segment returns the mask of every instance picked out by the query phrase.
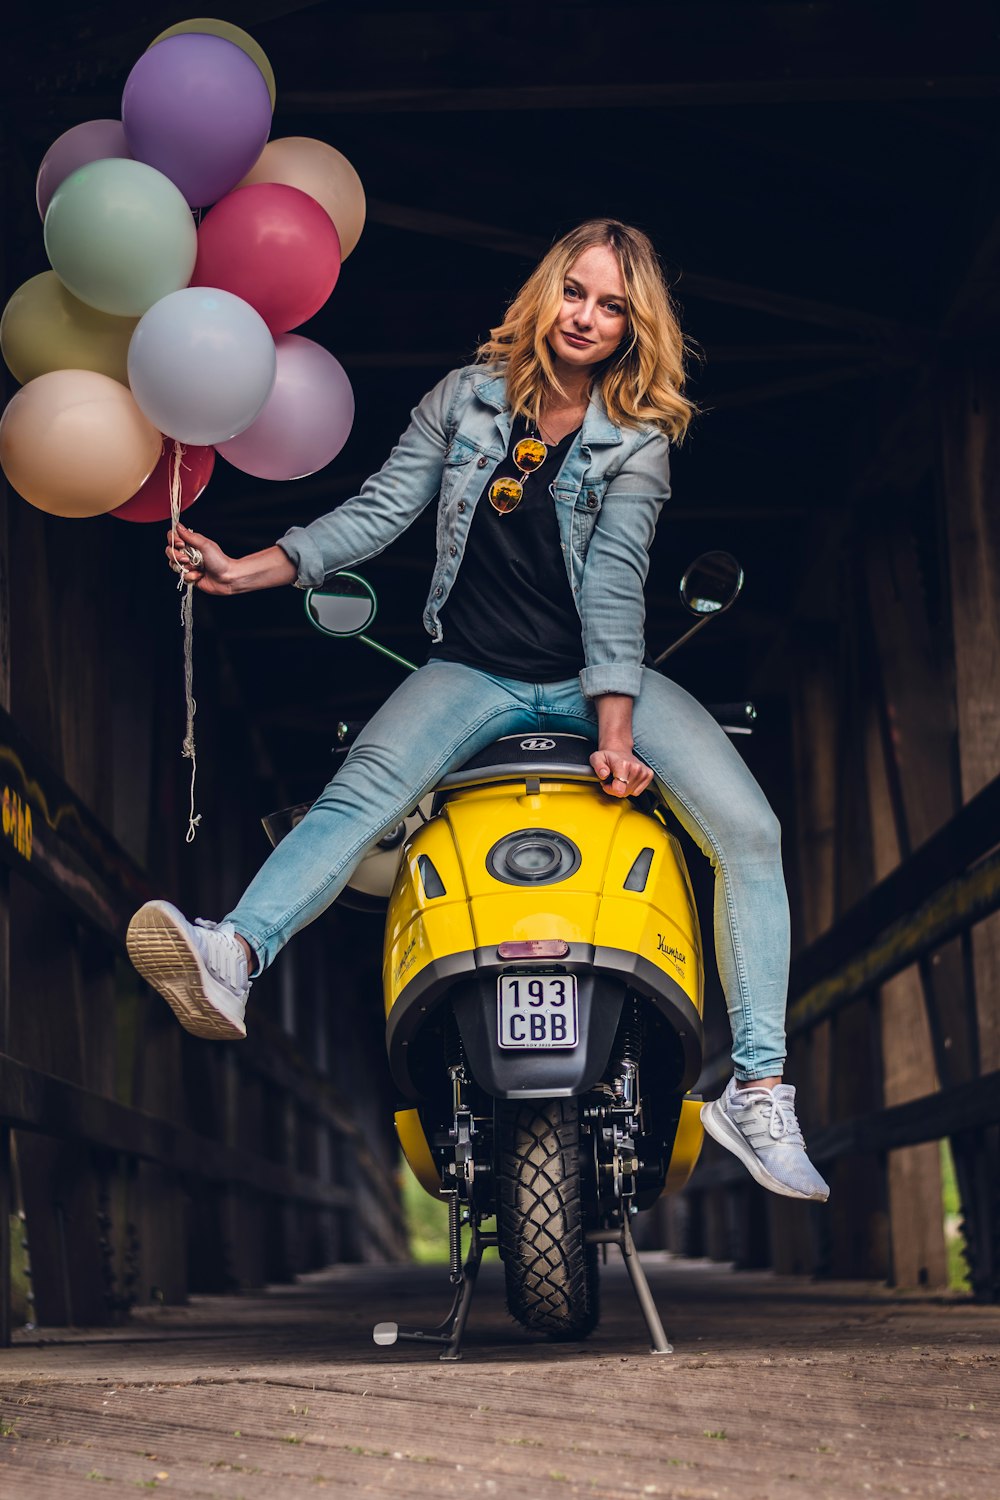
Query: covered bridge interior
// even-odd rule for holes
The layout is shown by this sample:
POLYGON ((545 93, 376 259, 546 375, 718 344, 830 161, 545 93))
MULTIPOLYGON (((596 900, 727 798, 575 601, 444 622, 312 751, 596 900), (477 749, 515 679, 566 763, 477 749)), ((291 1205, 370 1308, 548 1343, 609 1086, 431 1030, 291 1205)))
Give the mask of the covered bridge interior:
MULTIPOLYGON (((358 402, 352 437, 329 469, 293 484, 258 482, 221 462, 189 521, 233 554, 254 551, 351 494, 384 459, 421 394, 472 353, 550 241, 586 217, 609 214, 645 228, 662 254, 692 346, 691 388, 702 414, 672 464, 672 493, 653 548, 646 633, 655 653, 685 628, 676 588, 686 562, 707 548, 733 551, 747 573, 743 599, 672 661, 671 673, 703 701, 755 700, 757 732, 739 744, 782 819, 795 934, 789 1071, 813 1153, 832 1176, 835 1212, 770 1199, 708 1149, 687 1194, 649 1229, 650 1243, 749 1267, 940 1288, 950 1284, 942 1181, 953 1173, 968 1286, 984 1302, 1000 1295, 1000 923, 1000 660, 998 43, 996 7, 982 0, 930 5, 663 0, 652 6, 373 0, 358 6, 248 0, 223 12, 260 41, 278 78, 273 136, 318 136, 351 159, 368 192, 367 227, 328 305, 305 330, 342 361, 358 402)), ((407 1257, 379 1015, 379 919, 332 912, 301 937, 254 991, 249 1042, 215 1047, 188 1038, 124 960, 123 924, 145 894, 164 894, 192 912, 221 915, 266 852, 259 815, 314 795, 328 777, 337 721, 366 718, 400 679, 392 662, 311 632, 292 589, 194 604, 201 828, 189 845, 178 601, 162 558, 163 527, 46 517, 7 488, 0 499, 0 1224, 13 1214, 20 1303, 1 1296, 1 1326, 114 1323, 136 1305, 271 1283, 332 1262, 407 1257), (22 810, 45 832, 29 859, 22 810)), ((180 14, 176 4, 19 6, 5 23, 2 115, 4 296, 46 266, 33 182, 44 151, 71 124, 118 114, 121 88, 135 57, 180 14)), ((418 661, 434 537, 431 513, 363 570, 379 593, 378 640, 418 661)), ((717 982, 709 997, 708 1093, 725 1081, 726 1024, 717 982)))

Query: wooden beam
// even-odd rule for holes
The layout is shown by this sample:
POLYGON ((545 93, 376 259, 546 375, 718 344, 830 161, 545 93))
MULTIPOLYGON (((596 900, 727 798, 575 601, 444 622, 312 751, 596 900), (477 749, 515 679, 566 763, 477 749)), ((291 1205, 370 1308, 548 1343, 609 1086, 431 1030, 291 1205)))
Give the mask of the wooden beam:
POLYGON ((277 1197, 331 1207, 350 1207, 351 1195, 342 1187, 322 1183, 261 1156, 202 1135, 164 1119, 158 1118, 33 1068, 5 1054, 0 1054, 0 1120, 11 1128, 83 1142, 93 1147, 156 1163, 178 1174, 225 1184, 237 1183, 277 1197))
MULTIPOLYGON (((636 41, 627 77, 608 79, 607 10, 594 3, 536 7, 531 17, 531 43, 547 65, 541 73, 469 78, 469 59, 495 55, 511 38, 503 7, 455 4, 453 0, 375 8, 321 5, 304 0, 242 0, 238 17, 278 59, 297 58, 297 76, 322 85, 296 94, 278 88, 295 106, 356 99, 365 107, 436 100, 438 106, 507 111, 527 99, 536 107, 600 107, 608 101, 635 105, 804 99, 964 97, 995 82, 994 41, 989 8, 976 0, 953 0, 945 29, 930 5, 910 6, 901 25, 901 6, 841 6, 826 0, 804 7, 799 0, 700 0, 699 4, 623 4, 615 7, 615 31, 636 41), (358 59, 364 60, 364 88, 358 88, 358 59)), ((131 60, 175 16, 161 3, 124 9, 106 2, 69 10, 55 36, 43 9, 20 6, 11 18, 9 44, 16 55, 37 56, 43 80, 60 70, 77 80, 107 58, 131 60)))
POLYGON ((792 995, 801 995, 839 971, 844 953, 857 953, 875 943, 894 922, 930 900, 947 884, 959 879, 975 861, 990 853, 1000 840, 1000 778, 996 779, 966 804, 944 827, 918 847, 902 866, 879 882, 864 898, 844 913, 834 926, 792 960, 792 995))
MULTIPOLYGON (((1000 908, 1000 851, 981 856, 1000 841, 1000 781, 998 777, 896 870, 853 907, 828 931, 793 960, 787 1028, 789 1039, 809 1031, 856 998, 874 989, 938 946, 1000 908), (846 965, 841 961, 844 953, 855 955, 846 965)), ((728 1058, 724 1056, 707 1061, 698 1086, 709 1090, 728 1075, 728 1058)))
POLYGON ((893 924, 869 947, 854 958, 834 976, 813 986, 795 1002, 788 1012, 788 1035, 804 1031, 908 967, 934 948, 966 930, 1000 908, 1000 854, 995 854, 966 874, 950 882, 913 913, 893 924))
MULTIPOLYGON (((897 349, 918 350, 924 348, 927 337, 925 330, 876 314, 685 270, 675 286, 680 297, 718 302, 791 320, 843 329, 872 340, 887 343, 897 349)), ((524 233, 518 229, 470 220, 463 217, 376 199, 367 201, 368 220, 408 232, 449 239, 502 254, 516 255, 528 261, 535 261, 550 247, 542 237, 524 233)))
MULTIPOLYGON (((930 77, 740 78, 621 84, 594 83, 410 86, 372 85, 366 88, 278 89, 274 121, 279 134, 291 133, 300 122, 336 116, 509 113, 575 111, 591 116, 595 111, 772 106, 809 106, 994 99, 1000 96, 1000 77, 992 73, 930 77)), ((30 118, 36 113, 52 123, 52 133, 94 116, 114 114, 120 107, 120 96, 107 92, 67 92, 59 86, 63 71, 46 58, 44 78, 40 77, 31 93, 15 95, 16 107, 30 118)), ((120 43, 115 56, 95 52, 79 70, 94 84, 126 71, 150 40, 144 32, 140 40, 120 43)))
POLYGON ((592 112, 599 110, 698 107, 888 103, 920 101, 993 99, 1000 96, 1000 78, 993 72, 963 75, 879 77, 723 78, 683 79, 649 83, 516 83, 451 86, 370 87, 359 89, 287 90, 277 96, 276 119, 345 114, 522 112, 550 110, 592 112))
MULTIPOLYGON (((860 602, 873 642, 873 704, 865 725, 875 878, 884 878, 954 811, 954 790, 950 778, 948 681, 929 637, 907 516, 868 539, 864 549, 869 598, 860 602)), ((958 943, 947 944, 906 969, 880 987, 877 1021, 880 1027, 884 1101, 890 1108, 970 1076, 964 1057, 965 988, 958 943), (950 1060, 955 1066, 949 1075, 941 1065, 950 1060)), ((940 1153, 932 1142, 893 1151, 887 1164, 893 1282, 898 1285, 948 1286, 948 1270, 943 1221, 940 1153)))
MULTIPOLYGON (((861 607, 873 644, 873 681, 878 707, 879 770, 872 766, 882 788, 879 803, 886 857, 877 872, 881 879, 955 816, 958 801, 953 759, 955 713, 949 644, 927 616, 925 561, 918 557, 910 511, 879 521, 866 540, 864 563, 868 585, 861 607)), ((918 973, 908 975, 904 983, 921 985, 941 1085, 962 1081, 976 1072, 976 1026, 970 1019, 967 978, 958 945, 952 944, 921 960, 918 973)))
MULTIPOLYGON (((858 358, 859 348, 857 342, 824 342, 820 340, 805 342, 775 342, 739 345, 715 345, 709 340, 702 340, 706 363, 709 367, 724 364, 757 364, 776 363, 792 365, 800 361, 829 360, 841 359, 854 361, 858 358)), ((879 350, 880 358, 891 359, 891 352, 879 350)))
POLYGON ((151 895, 145 876, 87 807, 24 738, 8 714, 0 708, 0 798, 2 802, 2 827, 0 831, 0 864, 7 864, 49 895, 55 896, 121 945, 130 915, 151 895))
POLYGON ((831 387, 835 385, 873 378, 880 373, 881 365, 870 360, 865 362, 818 371, 801 373, 780 381, 750 383, 742 389, 723 392, 706 398, 706 406, 709 411, 730 410, 795 396, 831 387))

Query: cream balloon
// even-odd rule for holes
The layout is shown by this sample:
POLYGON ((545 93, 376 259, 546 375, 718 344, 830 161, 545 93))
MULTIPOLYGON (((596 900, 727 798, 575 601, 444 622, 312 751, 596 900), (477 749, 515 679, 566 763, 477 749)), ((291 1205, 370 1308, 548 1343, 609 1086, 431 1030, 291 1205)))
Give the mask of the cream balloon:
POLYGON ((204 34, 217 36, 234 44, 247 54, 257 66, 264 78, 270 97, 272 113, 276 102, 276 83, 273 69, 261 46, 243 29, 229 22, 211 18, 196 18, 177 23, 158 34, 148 46, 152 47, 173 36, 185 34, 204 34))
POLYGON ((88 369, 102 373, 127 386, 127 349, 138 320, 104 313, 74 297, 52 270, 33 276, 13 293, 0 320, 0 350, 12 374, 21 385, 55 369, 88 369))
POLYGON ((32 505, 51 514, 78 519, 105 513, 124 503, 141 486, 157 464, 161 450, 161 435, 142 413, 128 389, 107 375, 87 370, 57 370, 38 376, 15 394, 0 419, 0 465, 13 488, 32 505))
POLYGON ((299 188, 318 201, 334 222, 341 242, 341 260, 346 259, 357 243, 364 227, 366 207, 364 190, 358 174, 346 157, 325 142, 305 137, 289 137, 270 141, 264 148, 255 165, 242 181, 240 186, 258 183, 280 183, 299 188))

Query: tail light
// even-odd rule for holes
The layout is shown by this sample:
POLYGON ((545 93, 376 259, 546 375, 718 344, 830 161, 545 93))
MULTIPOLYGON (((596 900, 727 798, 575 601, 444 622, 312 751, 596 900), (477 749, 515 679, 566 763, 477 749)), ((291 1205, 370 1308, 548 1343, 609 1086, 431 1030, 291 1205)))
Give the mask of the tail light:
POLYGON ((549 939, 537 939, 521 941, 506 941, 499 944, 497 950, 500 959, 556 959, 566 957, 569 953, 569 943, 563 940, 549 939))

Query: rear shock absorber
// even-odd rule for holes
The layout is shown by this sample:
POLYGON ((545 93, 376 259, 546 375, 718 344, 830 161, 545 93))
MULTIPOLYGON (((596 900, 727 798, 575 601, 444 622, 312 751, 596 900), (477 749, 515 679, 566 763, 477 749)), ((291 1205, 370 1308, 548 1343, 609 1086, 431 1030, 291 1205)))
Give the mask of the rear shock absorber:
POLYGON ((644 1037, 644 1022, 638 999, 635 995, 630 993, 626 997, 619 1022, 613 1054, 615 1058, 618 1075, 615 1080, 615 1091, 625 1107, 634 1111, 638 1106, 638 1070, 644 1037))
POLYGON ((644 1026, 642 1014, 637 996, 629 992, 623 1007, 616 1038, 616 1054, 620 1059, 622 1066, 638 1066, 644 1037, 644 1026))
POLYGON ((458 1025, 452 1010, 448 1006, 443 1027, 443 1043, 445 1070, 450 1073, 454 1070, 464 1071, 465 1061, 465 1051, 458 1025))

